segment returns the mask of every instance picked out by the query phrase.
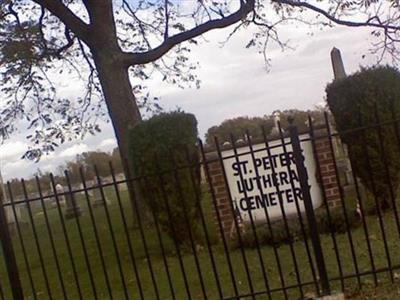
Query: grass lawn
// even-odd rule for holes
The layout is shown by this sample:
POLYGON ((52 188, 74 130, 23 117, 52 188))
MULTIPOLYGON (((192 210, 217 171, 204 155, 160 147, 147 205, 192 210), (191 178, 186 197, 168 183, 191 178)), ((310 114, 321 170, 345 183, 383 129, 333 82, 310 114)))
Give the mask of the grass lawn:
MULTIPOLYGON (((263 261, 269 288, 273 290, 282 287, 277 261, 273 247, 264 245, 259 253, 256 249, 231 250, 228 258, 221 244, 212 245, 212 258, 206 246, 199 251, 197 256, 200 266, 201 276, 196 268, 195 257, 187 250, 183 253, 181 265, 173 242, 167 235, 161 235, 161 242, 166 254, 166 262, 161 254, 160 240, 154 227, 146 227, 143 233, 146 240, 142 239, 140 231, 132 222, 128 222, 128 233, 131 240, 134 259, 139 275, 138 279, 135 274, 120 210, 115 197, 115 192, 110 188, 106 191, 111 202, 108 207, 117 249, 115 249, 104 207, 93 209, 106 275, 103 269, 91 218, 83 195, 77 196, 84 213, 79 219, 88 260, 86 261, 76 218, 65 221, 76 274, 84 299, 94 299, 94 289, 99 299, 109 299, 106 276, 114 299, 124 299, 124 291, 121 272, 131 299, 140 299, 139 286, 141 286, 146 299, 156 299, 155 284, 161 299, 172 299, 172 290, 176 299, 188 299, 190 295, 194 299, 219 299, 218 282, 225 298, 235 295, 233 281, 242 295, 250 292, 249 280, 253 290, 262 292, 266 290, 266 282, 263 275, 261 261, 263 261), (182 265, 190 291, 185 288, 182 265), (213 272, 211 260, 215 260, 217 276, 213 272), (144 240, 149 251, 150 261, 146 256, 144 240), (172 289, 169 283, 166 270, 171 274, 172 289), (119 271, 116 250, 120 259, 121 270, 119 271), (229 268, 229 258, 233 269, 233 279, 229 268), (155 286, 152 279, 150 268, 153 270, 155 286), (89 268, 92 272, 93 281, 91 284, 89 268), (248 266, 247 273, 244 262, 244 256, 248 266), (205 288, 205 295, 201 287, 202 282, 205 288)), ((58 210, 46 204, 57 256, 61 272, 59 277, 42 208, 35 205, 33 218, 53 299, 63 299, 60 276, 64 283, 68 299, 79 299, 77 286, 58 210)), ((292 243, 296 262, 300 271, 297 277, 294 266, 294 260, 289 245, 283 245, 276 248, 281 266, 285 286, 297 285, 299 281, 304 284, 303 293, 314 292, 315 288, 304 241, 292 243)), ((29 218, 25 211, 22 218, 28 223, 23 229, 22 237, 36 293, 38 299, 48 299, 47 290, 33 233, 29 218)), ((367 219, 375 269, 382 269, 388 267, 388 261, 377 216, 372 216, 367 219)), ((400 266, 400 241, 392 212, 384 214, 384 227, 387 238, 391 266, 400 266)), ((362 226, 351 231, 359 273, 371 271, 371 263, 367 249, 366 236, 362 226)), ((344 275, 355 275, 355 267, 349 245, 349 238, 347 234, 336 234, 340 259, 344 275)), ((330 280, 339 277, 338 266, 330 235, 320 235, 330 280)), ((26 299, 34 299, 32 290, 19 238, 16 234, 13 239, 26 299)), ((376 299, 364 297, 358 292, 358 280, 354 277, 345 280, 346 290, 357 299, 376 299)), ((3 259, 0 266, 0 282, 5 294, 5 300, 11 297, 3 259)), ((128 202, 126 192, 122 192, 122 210, 127 220, 133 220, 132 211, 128 202)), ((370 273, 360 277, 360 282, 370 290, 375 280, 370 273)), ((384 285, 391 281, 388 271, 378 274, 379 283, 384 285)), ((301 296, 298 287, 287 291, 289 299, 297 299, 301 296)), ((210 204, 204 201, 204 208, 207 219, 212 220, 210 204)), ((338 280, 331 280, 332 290, 341 290, 341 282, 338 280)), ((284 294, 280 291, 272 293, 274 299, 284 299, 284 294)), ((398 294, 399 285, 395 285, 387 290, 398 294)), ((208 230, 215 237, 215 229, 210 222, 208 230)), ((267 299, 266 293, 256 299, 267 299)), ((393 277, 399 278, 397 272, 393 277)))
POLYGON ((400 299, 400 283, 396 282, 395 284, 388 283, 382 284, 377 287, 373 286, 364 286, 362 290, 355 291, 354 293, 348 295, 348 299, 357 300, 387 300, 400 299))

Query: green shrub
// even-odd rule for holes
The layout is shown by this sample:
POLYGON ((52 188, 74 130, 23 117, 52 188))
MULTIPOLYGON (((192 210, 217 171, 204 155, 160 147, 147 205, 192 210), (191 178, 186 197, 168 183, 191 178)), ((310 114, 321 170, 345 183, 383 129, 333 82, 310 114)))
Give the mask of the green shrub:
POLYGON ((130 131, 130 137, 131 162, 137 176, 145 176, 138 185, 140 189, 142 198, 154 214, 162 230, 168 234, 180 244, 188 242, 190 231, 196 239, 198 233, 199 215, 197 199, 201 198, 199 159, 199 153, 196 145, 198 136, 196 119, 193 115, 178 111, 179 112, 163 113, 141 123, 130 131))
POLYGON ((327 101, 334 117, 337 129, 343 142, 348 146, 349 156, 353 166, 353 170, 371 194, 375 194, 382 209, 391 207, 390 194, 390 182, 393 187, 392 193, 396 194, 400 178, 400 153, 397 142, 396 130, 393 124, 388 124, 384 126, 373 128, 361 131, 344 132, 364 126, 377 125, 378 118, 381 123, 393 120, 393 116, 400 116, 400 73, 397 69, 389 67, 376 67, 368 69, 363 69, 349 77, 332 82, 327 88, 327 101), (382 138, 382 144, 379 138, 380 133, 382 138))
POLYGON ((327 214, 327 210, 325 206, 321 207, 316 210, 316 215, 319 233, 343 233, 347 231, 356 226, 360 225, 360 218, 356 212, 357 206, 357 199, 348 197, 350 198, 345 198, 345 211, 342 206, 329 209, 331 222, 330 222, 327 214), (349 229, 347 226, 345 218, 345 214, 346 212, 349 229))
MULTIPOLYGON (((298 240, 302 240, 305 238, 309 238, 309 229, 306 215, 303 215, 302 218, 304 226, 304 235, 298 217, 293 217, 288 219, 289 234, 282 219, 272 222, 271 227, 273 233, 273 237, 267 224, 259 225, 256 228, 257 237, 260 245, 271 245, 278 246, 287 243, 292 243, 298 240)), ((315 210, 315 215, 317 223, 317 229, 320 234, 337 233, 343 233, 361 224, 360 219, 356 212, 356 200, 352 198, 345 199, 347 218, 349 227, 348 229, 345 219, 343 207, 330 208, 330 223, 328 217, 326 207, 321 207, 315 210)), ((248 225, 246 231, 242 236, 242 243, 245 248, 254 248, 257 246, 254 233, 250 225, 248 225)), ((239 247, 239 242, 234 240, 234 247, 239 247)))

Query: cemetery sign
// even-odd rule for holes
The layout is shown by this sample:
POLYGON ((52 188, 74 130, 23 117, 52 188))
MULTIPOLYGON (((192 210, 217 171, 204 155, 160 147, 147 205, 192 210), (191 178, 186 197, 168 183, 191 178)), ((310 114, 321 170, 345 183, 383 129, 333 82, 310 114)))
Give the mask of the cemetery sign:
MULTIPOLYGON (((237 148, 237 156, 233 150, 223 151, 222 155, 230 193, 236 211, 240 212, 241 218, 245 221, 250 221, 250 213, 255 222, 265 222, 267 212, 271 220, 282 218, 282 208, 279 201, 282 200, 284 214, 290 216, 297 213, 296 200, 302 213, 304 210, 303 197, 295 164, 290 139, 286 138, 284 142, 286 149, 285 153, 281 140, 276 140, 269 143, 269 151, 264 144, 257 144, 253 146, 253 151, 250 151, 249 146, 237 148)), ((303 135, 299 138, 307 141, 301 142, 303 154, 305 159, 304 163, 308 173, 308 181, 310 188, 310 192, 314 208, 319 207, 322 203, 321 190, 316 177, 316 168, 311 141, 308 139, 308 135, 303 135)))

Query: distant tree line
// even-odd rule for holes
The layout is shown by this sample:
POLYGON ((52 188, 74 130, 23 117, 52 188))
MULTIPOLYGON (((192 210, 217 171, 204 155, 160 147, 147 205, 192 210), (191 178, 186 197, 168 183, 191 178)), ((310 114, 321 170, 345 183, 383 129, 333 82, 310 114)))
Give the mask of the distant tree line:
MULTIPOLYGON (((123 172, 122 162, 119 153, 118 148, 114 148, 112 152, 94 151, 85 152, 76 156, 74 160, 69 161, 64 164, 57 167, 57 171, 53 174, 55 183, 59 183, 66 187, 67 181, 64 173, 66 170, 71 183, 73 186, 82 182, 80 172, 81 167, 86 181, 95 179, 96 174, 94 166, 96 166, 100 177, 108 177, 111 173, 109 162, 111 162, 115 175, 123 172)), ((45 192, 49 191, 51 188, 50 172, 43 172, 42 170, 38 169, 31 178, 29 178, 24 181, 27 194, 38 193, 38 188, 36 178, 37 176, 39 179, 41 189, 45 192)), ((9 182, 12 191, 13 197, 23 196, 24 193, 21 179, 17 178, 13 178, 9 182)))
POLYGON ((219 125, 209 128, 205 137, 206 143, 209 147, 213 147, 215 144, 214 138, 216 137, 221 145, 225 142, 231 142, 231 134, 234 139, 245 139, 246 133, 247 129, 253 139, 263 139, 263 133, 262 129, 263 127, 266 135, 270 135, 275 125, 274 120, 275 115, 279 117, 281 127, 285 132, 288 127, 288 117, 290 116, 294 117, 294 123, 298 128, 300 132, 304 131, 308 131, 308 116, 310 115, 316 123, 323 121, 324 117, 324 107, 316 107, 315 109, 306 111, 295 109, 279 111, 275 111, 270 115, 265 115, 262 117, 253 117, 243 116, 225 120, 219 125))
MULTIPOLYGON (((217 137, 221 144, 231 140, 231 133, 235 139, 244 139, 247 129, 253 139, 263 139, 262 127, 264 127, 266 135, 269 135, 274 127, 274 116, 278 114, 282 129, 286 132, 288 125, 288 116, 294 116, 294 122, 298 127, 300 132, 308 130, 308 116, 311 115, 315 122, 320 122, 323 118, 323 108, 319 107, 312 110, 303 111, 295 109, 279 111, 275 111, 270 115, 265 115, 262 117, 251 117, 245 116, 224 120, 220 125, 214 126, 209 128, 205 136, 206 145, 210 146, 214 146, 214 137, 217 137)), ((66 186, 66 180, 64 172, 67 171, 70 180, 73 185, 81 183, 80 167, 82 169, 86 180, 92 180, 96 177, 94 166, 96 166, 100 177, 108 177, 111 173, 109 163, 111 161, 115 174, 123 173, 123 168, 121 158, 117 147, 110 153, 98 150, 85 152, 76 156, 73 160, 69 161, 62 165, 58 166, 54 176, 56 182, 66 186)), ((39 169, 32 177, 25 180, 26 189, 28 194, 37 193, 36 175, 39 179, 41 184, 41 188, 46 191, 50 189, 51 184, 50 179, 50 172, 44 172, 39 169)), ((10 183, 14 196, 24 195, 21 183, 21 179, 13 178, 10 183)))

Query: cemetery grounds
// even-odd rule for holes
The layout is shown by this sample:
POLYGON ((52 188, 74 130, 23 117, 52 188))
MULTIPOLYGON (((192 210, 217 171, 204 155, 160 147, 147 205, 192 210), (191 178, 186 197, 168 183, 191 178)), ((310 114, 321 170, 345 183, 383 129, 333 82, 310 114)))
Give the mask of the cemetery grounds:
MULTIPOLYGON (((149 266, 153 269, 157 289, 161 299, 172 299, 171 284, 176 299, 187 299, 187 294, 180 264, 174 244, 169 236, 162 233, 160 239, 154 226, 144 222, 143 237, 138 226, 133 222, 134 218, 127 192, 120 191, 122 208, 118 204, 114 187, 106 187, 105 192, 109 200, 109 215, 117 247, 116 252, 104 207, 93 208, 93 213, 105 266, 113 298, 118 299, 124 298, 123 278, 127 291, 132 299, 139 299, 138 282, 133 267, 124 225, 121 216, 121 209, 125 215, 133 253, 145 299, 156 299, 154 285, 149 266), (166 265, 170 274, 171 282, 167 278, 166 265), (149 257, 145 254, 144 237, 149 257), (162 249, 166 255, 164 261, 162 249)), ((78 280, 84 300, 93 298, 93 284, 99 299, 109 299, 105 275, 96 241, 91 218, 83 194, 75 197, 83 210, 83 214, 79 219, 83 237, 79 235, 76 219, 65 220, 70 245, 73 255, 78 280), (83 240, 87 253, 88 261, 86 261, 82 245, 83 240), (92 271, 93 281, 90 280, 87 263, 92 271)), ((68 298, 78 299, 76 283, 57 208, 46 202, 46 210, 50 224, 60 268, 62 272, 58 275, 42 208, 39 203, 32 205, 33 217, 51 293, 54 299, 61 299, 60 275, 63 281, 68 298)), ((366 274, 340 281, 331 235, 327 234, 320 235, 329 277, 338 279, 331 281, 332 290, 339 290, 344 282, 348 295, 357 299, 363 299, 367 290, 375 293, 373 276, 371 272, 371 261, 367 251, 365 233, 361 225, 351 231, 353 239, 359 275, 366 271, 366 274), (363 288, 359 293, 360 283, 363 288)), ((29 224, 21 227, 23 240, 29 266, 29 270, 24 259, 20 241, 17 235, 13 234, 13 243, 26 299, 34 299, 28 275, 30 270, 33 279, 37 298, 42 299, 47 292, 44 276, 26 209, 22 209, 22 219, 29 224)), ((288 244, 277 245, 285 286, 290 287, 287 291, 288 299, 297 299, 301 296, 297 286, 301 281, 303 294, 315 291, 312 274, 308 261, 304 241, 300 239, 292 243, 300 273, 296 274, 291 250, 288 244)), ((189 248, 182 250, 182 262, 187 278, 192 299, 205 299, 200 282, 206 287, 206 295, 208 299, 218 299, 218 291, 207 245, 202 245, 197 248, 200 272, 196 268, 195 258, 189 248)), ((249 293, 249 283, 243 260, 243 252, 247 261, 254 291, 266 290, 257 249, 246 249, 230 249, 229 254, 234 271, 234 278, 241 293, 249 293)), ((228 267, 227 256, 217 236, 210 195, 204 191, 202 204, 210 238, 213 243, 212 250, 222 290, 224 295, 233 295, 232 277, 228 267)), ((377 216, 366 216, 375 269, 388 268, 388 261, 379 221, 377 216)), ((273 290, 282 287, 273 246, 264 245, 260 248, 273 299, 284 299, 284 292, 273 290)), ((386 238, 392 267, 400 266, 400 241, 393 212, 389 211, 383 215, 386 238)), ((356 273, 347 233, 336 233, 336 238, 344 276, 356 273)), ((392 280, 397 281, 400 276, 400 269, 397 273, 381 272, 377 276, 382 298, 399 291, 399 285, 388 285, 392 280)), ((6 299, 11 299, 11 292, 5 288, 7 280, 6 267, 1 259, 0 278, 6 299)), ((254 296, 258 299, 267 299, 267 295, 254 296)))

